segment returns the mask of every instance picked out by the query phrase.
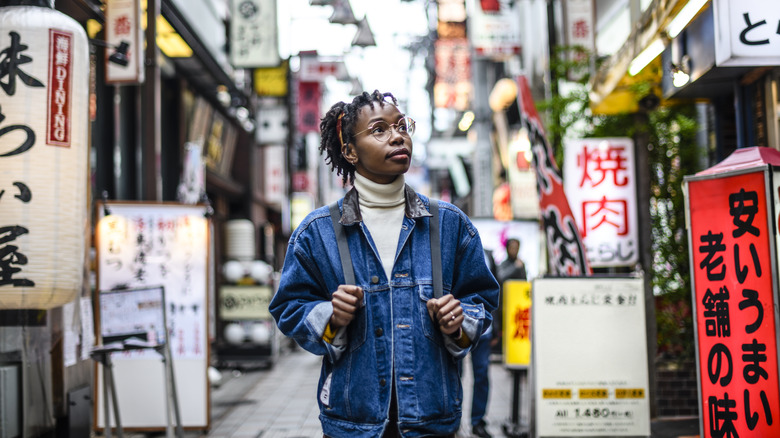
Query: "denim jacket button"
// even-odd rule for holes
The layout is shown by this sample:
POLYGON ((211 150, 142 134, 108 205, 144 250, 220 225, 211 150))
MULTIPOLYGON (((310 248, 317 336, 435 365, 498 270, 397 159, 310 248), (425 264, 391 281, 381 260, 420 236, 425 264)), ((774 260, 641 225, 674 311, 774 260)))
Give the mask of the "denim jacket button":
POLYGON ((373 284, 377 284, 379 281, 379 280, 378 276, 373 276, 371 277, 371 281, 373 284))
POLYGON ((383 329, 381 328, 377 328, 375 331, 375 335, 378 337, 383 335, 383 329))
POLYGON ((383 379, 380 379, 379 384, 380 382, 380 386, 384 387, 386 385, 386 381, 383 377, 383 379))

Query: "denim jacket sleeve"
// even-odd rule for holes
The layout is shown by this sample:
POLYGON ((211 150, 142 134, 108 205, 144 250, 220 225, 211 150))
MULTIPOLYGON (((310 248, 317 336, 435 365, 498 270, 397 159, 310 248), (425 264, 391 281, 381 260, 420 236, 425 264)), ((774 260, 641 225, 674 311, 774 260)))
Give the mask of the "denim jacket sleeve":
MULTIPOLYGON (((464 313, 462 328, 473 346, 479 339, 481 335, 489 329, 492 323, 492 312, 498 307, 499 293, 499 286, 485 262, 484 250, 478 232, 466 215, 455 207, 444 203, 441 210, 444 214, 441 221, 450 221, 457 215, 458 226, 447 224, 440 229, 450 231, 442 234, 442 243, 446 238, 449 246, 455 246, 455 251, 443 251, 443 265, 445 278, 451 278, 450 291, 461 303, 464 313), (457 234, 453 231, 457 229, 457 234)), ((453 339, 445 339, 446 347, 455 357, 463 358, 471 348, 461 348, 453 339)))
MULTIPOLYGON (((333 312, 331 297, 332 292, 325 279, 330 275, 322 271, 329 269, 327 259, 315 262, 311 255, 320 252, 324 247, 324 243, 311 236, 302 236, 306 231, 294 233, 289 243, 278 289, 270 304, 269 309, 282 333, 296 341, 304 349, 314 354, 326 356, 331 362, 336 362, 347 348, 345 334, 340 330, 331 344, 322 338, 333 312)), ((318 233, 311 232, 319 237, 318 233)))

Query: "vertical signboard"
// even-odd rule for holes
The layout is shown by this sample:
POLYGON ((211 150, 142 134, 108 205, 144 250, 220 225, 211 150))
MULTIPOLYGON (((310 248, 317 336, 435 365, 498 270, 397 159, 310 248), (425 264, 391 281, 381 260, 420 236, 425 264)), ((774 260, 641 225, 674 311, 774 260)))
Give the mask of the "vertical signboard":
POLYGON ((531 322, 531 282, 517 280, 508 280, 502 285, 503 313, 503 339, 504 364, 510 368, 527 368, 531 361, 531 340, 530 336, 531 322))
POLYGON ((230 49, 230 56, 231 64, 236 68, 249 68, 278 66, 280 62, 277 40, 276 0, 231 0, 230 49))
POLYGON ((298 82, 298 111, 297 128, 300 133, 319 133, 320 111, 321 87, 319 82, 302 82, 298 82))
POLYGON ((780 395, 778 386, 777 311, 777 282, 775 236, 777 232, 772 211, 773 194, 770 181, 780 177, 765 165, 760 168, 725 172, 686 178, 690 249, 693 284, 693 301, 699 380, 701 429, 703 437, 759 437, 780 436, 780 395))
POLYGON ((520 16, 513 2, 485 1, 470 0, 466 3, 469 14, 468 26, 470 39, 473 45, 476 55, 492 58, 504 58, 519 55, 521 50, 520 16))
MULTIPOLYGON (((144 43, 143 33, 141 29, 141 8, 139 0, 107 0, 105 25, 106 43, 115 48, 126 44, 128 65, 120 65, 106 61, 106 83, 124 83, 129 84, 140 83, 144 82, 144 65, 143 61, 144 43)), ((107 58, 112 49, 108 49, 107 58)))
MULTIPOLYGON (((577 47, 585 50, 568 50, 568 56, 571 62, 585 62, 589 53, 595 53, 595 27, 594 10, 595 2, 591 0, 565 0, 564 14, 565 38, 566 44, 572 48, 577 47)), ((585 73, 584 71, 576 71, 571 68, 568 72, 568 79, 574 81, 580 80, 585 73)))
POLYGON ((650 421, 646 326, 643 279, 639 278, 607 278, 581 277, 536 279, 533 283, 532 327, 534 396, 536 403, 536 429, 538 437, 650 436, 650 421))
POLYGON ((573 215, 582 235, 590 265, 594 267, 607 267, 634 266, 638 261, 638 228, 636 190, 636 178, 633 141, 628 138, 591 138, 566 140, 564 147, 564 187, 570 203, 573 215))

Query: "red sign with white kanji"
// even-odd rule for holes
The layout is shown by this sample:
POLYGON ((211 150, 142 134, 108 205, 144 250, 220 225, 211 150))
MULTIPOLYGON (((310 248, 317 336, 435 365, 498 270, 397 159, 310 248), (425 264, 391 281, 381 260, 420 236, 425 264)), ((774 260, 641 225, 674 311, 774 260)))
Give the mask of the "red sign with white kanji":
POLYGON ((591 138, 567 140, 564 146, 564 187, 568 197, 572 212, 583 238, 589 262, 593 267, 605 267, 634 266, 638 260, 637 206, 635 176, 634 149, 633 141, 628 138, 591 138))
POLYGON ((695 328, 698 358, 702 430, 703 437, 780 437, 780 396, 778 384, 778 367, 776 301, 774 285, 777 281, 772 256, 776 228, 769 218, 771 200, 766 171, 761 169, 754 172, 714 178, 687 181, 690 223, 689 234, 694 287, 692 299, 695 310, 695 328))

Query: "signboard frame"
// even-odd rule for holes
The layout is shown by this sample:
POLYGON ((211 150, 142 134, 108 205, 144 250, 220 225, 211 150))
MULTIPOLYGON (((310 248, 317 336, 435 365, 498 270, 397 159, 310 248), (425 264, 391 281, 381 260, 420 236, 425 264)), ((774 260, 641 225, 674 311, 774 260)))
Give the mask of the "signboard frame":
MULTIPOLYGON (((210 361, 209 322, 209 277, 211 260, 209 223, 205 216, 206 206, 174 203, 149 203, 129 201, 96 202, 96 213, 98 217, 95 233, 97 291, 146 288, 161 286, 165 289, 167 325, 175 325, 168 347, 172 353, 173 377, 176 382, 187 382, 186 386, 177 384, 182 428, 189 430, 208 430, 211 423, 210 387, 208 377, 208 368, 210 361), (118 262, 109 258, 121 254, 125 244, 139 242, 137 230, 139 217, 147 222, 144 226, 164 226, 166 231, 148 231, 152 236, 142 258, 146 261, 147 276, 140 278, 129 270, 128 255, 124 253, 118 262), (176 238, 193 244, 187 249, 171 247, 157 239, 163 236, 164 232, 183 232, 176 238), (118 233, 116 239, 110 238, 108 230, 104 229, 111 220, 116 220, 121 228, 112 232, 118 233), (191 229, 178 228, 171 231, 169 221, 178 221, 193 225, 191 229), (171 250, 167 255, 162 249, 171 250), (181 268, 182 263, 191 264, 181 268)), ((127 431, 164 431, 168 422, 165 407, 166 400, 163 364, 155 352, 147 349, 112 354, 113 372, 123 429, 127 431)), ((103 410, 102 369, 95 363, 93 429, 105 430, 105 418, 103 410)), ((99 324, 95 322, 96 332, 100 334, 99 324)))
POLYGON ((536 430, 535 437, 650 436, 649 374, 647 356, 647 330, 643 279, 639 277, 591 277, 555 277, 534 279, 532 287, 532 308, 531 325, 532 365, 531 370, 536 430), (600 336, 581 339, 593 331, 584 330, 585 323, 598 331, 600 336), (584 353, 583 348, 594 348, 595 343, 597 348, 604 347, 600 354, 584 353), (609 345, 604 335, 606 330, 612 330, 609 340, 617 338, 619 342, 609 345), (555 358, 549 348, 554 348, 555 358))

